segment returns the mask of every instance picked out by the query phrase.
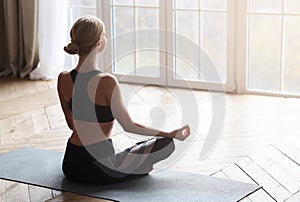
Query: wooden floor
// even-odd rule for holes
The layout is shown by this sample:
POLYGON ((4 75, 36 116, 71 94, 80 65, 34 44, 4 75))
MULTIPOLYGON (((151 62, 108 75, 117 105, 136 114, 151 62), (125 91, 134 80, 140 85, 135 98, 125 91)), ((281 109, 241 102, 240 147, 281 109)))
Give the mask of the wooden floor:
MULTIPOLYGON (((225 94, 225 110, 224 123, 221 136, 215 140, 206 135, 211 123, 211 118, 214 111, 211 104, 211 94, 204 91, 190 91, 179 89, 168 90, 164 88, 152 86, 142 86, 122 84, 122 91, 125 97, 130 97, 129 110, 134 119, 141 123, 154 126, 159 126, 161 117, 167 117, 164 128, 169 129, 180 124, 180 116, 182 112, 178 108, 178 102, 174 97, 174 93, 183 92, 194 93, 197 104, 199 116, 199 128, 190 141, 189 148, 183 156, 167 168, 182 171, 186 171, 221 177, 259 184, 264 187, 242 201, 300 201, 300 195, 300 143, 300 100, 295 98, 266 97, 262 96, 225 94), (202 147, 208 141, 218 141, 217 145, 207 158, 203 159, 199 158, 202 147)), ((0 82, 0 153, 6 152, 26 146, 63 151, 67 140, 71 132, 67 127, 59 103, 56 91, 56 81, 30 81, 26 80, 2 78, 0 82)), ((105 201, 98 199, 94 199, 69 193, 64 193, 23 184, 0 180, 0 201, 105 201)), ((113 139, 117 150, 121 150, 141 138, 130 134, 125 134, 120 125, 116 124, 113 139)), ((182 143, 176 142, 177 146, 182 143)))
POLYGON ((291 202, 294 201, 300 201, 300 146, 299 144, 300 140, 299 133, 295 133, 284 139, 274 143, 266 147, 231 165, 226 167, 215 173, 212 176, 220 177, 244 182, 257 184, 263 186, 260 190, 254 193, 242 200, 243 202, 256 201, 264 201, 268 202, 281 201, 291 202))

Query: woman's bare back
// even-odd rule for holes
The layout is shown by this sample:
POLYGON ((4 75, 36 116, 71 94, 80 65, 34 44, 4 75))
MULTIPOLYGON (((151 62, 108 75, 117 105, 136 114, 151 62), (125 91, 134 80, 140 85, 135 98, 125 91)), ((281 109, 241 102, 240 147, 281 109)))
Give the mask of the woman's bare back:
MULTIPOLYGON (((92 144, 106 139, 111 139, 111 135, 114 123, 114 121, 102 123, 97 123, 78 120, 74 120, 73 115, 71 110, 68 106, 62 106, 69 126, 73 131, 70 141, 74 144, 79 146, 92 144)), ((89 99, 93 102, 98 105, 105 106, 109 106, 109 103, 108 103, 104 93, 105 83, 101 79, 102 75, 100 74, 93 77, 89 82, 88 89, 86 89, 89 95, 89 99)), ((59 77, 58 86, 60 98, 65 105, 70 101, 73 96, 74 92, 74 84, 72 80, 70 72, 63 72, 59 77)))

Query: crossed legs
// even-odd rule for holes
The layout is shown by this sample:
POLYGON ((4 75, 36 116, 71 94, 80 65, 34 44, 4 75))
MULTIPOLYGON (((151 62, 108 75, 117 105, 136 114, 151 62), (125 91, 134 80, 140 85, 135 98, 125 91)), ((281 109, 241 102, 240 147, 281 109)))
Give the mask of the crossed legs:
POLYGON ((175 148, 174 142, 172 138, 167 138, 160 137, 156 138, 153 138, 146 141, 139 142, 135 145, 131 147, 120 153, 116 154, 116 160, 120 168, 128 171, 133 172, 136 174, 144 174, 148 173, 152 170, 153 164, 158 162, 167 158, 174 152, 175 148))

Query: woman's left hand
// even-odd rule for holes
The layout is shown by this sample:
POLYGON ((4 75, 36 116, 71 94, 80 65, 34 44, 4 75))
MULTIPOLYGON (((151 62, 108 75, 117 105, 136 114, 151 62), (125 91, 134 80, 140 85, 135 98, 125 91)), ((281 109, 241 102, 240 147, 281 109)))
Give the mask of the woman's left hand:
POLYGON ((184 126, 182 128, 175 130, 170 133, 172 135, 170 135, 171 137, 181 141, 184 141, 190 134, 190 129, 188 125, 184 126))

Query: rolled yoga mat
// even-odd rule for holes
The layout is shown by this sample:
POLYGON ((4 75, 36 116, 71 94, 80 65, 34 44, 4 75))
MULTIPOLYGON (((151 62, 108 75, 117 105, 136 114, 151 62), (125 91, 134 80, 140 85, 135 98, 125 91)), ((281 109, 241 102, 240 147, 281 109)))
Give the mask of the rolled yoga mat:
POLYGON ((92 185, 80 184, 68 181, 64 176, 61 169, 63 154, 59 152, 50 150, 44 150, 28 147, 30 148, 24 148, 0 155, 0 178, 4 179, 57 190, 62 191, 71 192, 83 195, 124 202, 128 201, 132 202, 136 201, 140 202, 147 201, 198 201, 209 202, 226 201, 230 202, 237 201, 242 198, 259 189, 259 186, 225 179, 190 173, 166 170, 154 173, 148 176, 122 183, 111 185, 92 185))

